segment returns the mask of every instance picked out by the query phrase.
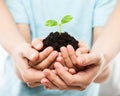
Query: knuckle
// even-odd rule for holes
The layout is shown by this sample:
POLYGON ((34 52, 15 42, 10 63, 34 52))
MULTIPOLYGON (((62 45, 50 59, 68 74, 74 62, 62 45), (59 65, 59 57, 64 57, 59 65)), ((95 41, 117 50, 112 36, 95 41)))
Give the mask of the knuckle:
POLYGON ((36 65, 36 62, 28 61, 30 62, 28 62, 31 67, 35 67, 33 66, 36 65))
POLYGON ((50 61, 49 63, 46 59, 46 61, 41 62, 41 64, 39 64, 39 70, 44 70, 44 69, 49 67, 50 63, 50 61))
POLYGON ((23 78, 24 82, 31 82, 32 81, 31 78, 30 74, 27 72, 24 74, 23 73, 23 78))
POLYGON ((57 75, 58 73, 61 77, 63 75, 62 70, 58 71, 57 70, 57 75))
POLYGON ((74 84, 74 80, 71 79, 71 80, 67 82, 67 85, 70 86, 74 84))
POLYGON ((39 66, 35 66, 33 67, 39 70, 44 70, 45 68, 46 67, 42 66, 42 64, 37 65, 39 66))
POLYGON ((64 84, 62 84, 62 86, 58 89, 63 90, 67 89, 68 86, 64 84))

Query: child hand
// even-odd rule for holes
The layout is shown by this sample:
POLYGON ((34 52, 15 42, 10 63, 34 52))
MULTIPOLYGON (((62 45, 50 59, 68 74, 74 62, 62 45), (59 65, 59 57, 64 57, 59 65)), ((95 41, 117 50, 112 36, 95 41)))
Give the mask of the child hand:
POLYGON ((53 48, 52 47, 48 47, 42 51, 39 50, 42 50, 43 46, 43 44, 42 40, 38 39, 34 40, 32 42, 32 47, 36 49, 37 51, 41 51, 39 53, 39 58, 35 61, 37 62, 32 62, 28 63, 31 64, 29 65, 36 69, 41 70, 45 69, 46 68, 50 68, 50 66, 52 66, 54 61, 55 61, 58 55, 58 52, 53 50, 53 48))
POLYGON ((63 62, 65 64, 61 64, 64 65, 70 69, 69 71, 72 73, 73 72, 71 71, 76 72, 72 70, 76 69, 75 70, 77 71, 82 70, 85 68, 81 66, 78 66, 77 61, 78 56, 80 56, 82 54, 87 54, 89 52, 89 48, 88 48, 87 44, 86 44, 83 42, 79 42, 78 46, 79 44, 79 48, 75 51, 73 47, 70 45, 69 45, 66 47, 61 47, 60 52, 61 50, 61 58, 64 58, 62 59, 61 60, 65 60, 64 61, 60 61, 60 59, 59 60, 57 57, 57 61, 61 62, 59 63, 63 62))

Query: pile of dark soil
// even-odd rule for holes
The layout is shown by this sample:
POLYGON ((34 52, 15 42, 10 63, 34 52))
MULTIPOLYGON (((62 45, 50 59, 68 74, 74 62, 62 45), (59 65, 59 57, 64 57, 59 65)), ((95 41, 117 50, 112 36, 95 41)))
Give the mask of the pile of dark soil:
POLYGON ((70 36, 67 32, 62 32, 64 33, 59 34, 59 32, 53 32, 55 33, 51 32, 43 41, 44 46, 43 49, 44 49, 49 46, 52 46, 54 49, 55 50, 59 52, 60 52, 60 48, 63 46, 65 46, 65 48, 68 44, 72 45, 75 50, 78 48, 78 42, 74 37, 70 36))

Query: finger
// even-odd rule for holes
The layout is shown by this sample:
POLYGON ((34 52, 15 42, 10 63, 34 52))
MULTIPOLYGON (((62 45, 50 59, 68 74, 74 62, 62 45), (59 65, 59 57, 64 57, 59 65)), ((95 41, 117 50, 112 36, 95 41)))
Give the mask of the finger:
POLYGON ((90 54, 86 54, 80 55, 77 59, 77 64, 81 66, 85 66, 93 64, 101 64, 99 63, 101 58, 100 54, 94 53, 88 53, 90 54))
POLYGON ((52 65, 53 63, 56 59, 58 55, 58 52, 57 51, 53 51, 48 57, 41 62, 39 62, 41 63, 33 67, 40 70, 42 70, 46 68, 50 67, 51 63, 52 65))
POLYGON ((34 82, 39 81, 43 78, 45 77, 45 76, 42 71, 39 71, 30 67, 28 64, 28 61, 26 60, 21 59, 18 61, 22 62, 18 65, 17 66, 17 67, 19 70, 22 77, 25 83, 26 82, 34 82))
POLYGON ((32 88, 39 86, 41 86, 41 82, 33 82, 31 83, 27 83, 28 86, 32 88))
MULTIPOLYGON (((50 89, 55 90, 60 88, 57 87, 48 80, 49 79, 44 78, 44 81, 42 78, 41 82, 45 87, 47 89, 52 90, 50 89)), ((79 86, 69 86, 65 89, 60 89, 61 90, 78 90, 82 91, 86 89, 79 86)))
POLYGON ((31 44, 33 48, 35 48, 37 50, 41 50, 43 47, 43 43, 41 39, 34 39, 31 44))
POLYGON ((66 47, 61 47, 60 50, 63 58, 65 62, 65 65, 70 68, 74 66, 73 65, 69 57, 68 52, 66 47))
POLYGON ((65 81, 63 82, 66 82, 67 85, 67 82, 72 80, 73 76, 74 75, 72 75, 67 71, 63 68, 65 67, 61 67, 63 66, 58 62, 57 62, 54 64, 55 68, 55 69, 57 73, 60 77, 61 78, 65 81))
POLYGON ((55 63, 49 65, 51 66, 47 67, 50 69, 54 69, 54 64, 55 63))
POLYGON ((42 73, 44 72, 33 70, 35 69, 31 69, 22 73, 23 80, 26 82, 34 82, 39 81, 46 76, 42 73))
POLYGON ((77 91, 75 90, 82 91, 86 89, 87 88, 83 88, 78 86, 69 86, 68 88, 64 89, 55 88, 51 88, 47 86, 46 87, 45 85, 46 89, 51 90, 57 90, 55 89, 59 90, 57 89, 62 90, 74 90, 77 91))
POLYGON ((89 53, 89 48, 81 48, 79 49, 81 53, 81 54, 88 53, 89 53))
POLYGON ((87 44, 88 43, 82 42, 84 41, 79 41, 78 45, 80 49, 79 49, 83 55, 83 53, 88 53, 89 49, 89 48, 87 44))
POLYGON ((65 70, 68 71, 69 71, 68 67, 64 67, 65 70))
POLYGON ((44 72, 39 71, 34 69, 29 66, 28 61, 26 58, 18 58, 17 60, 21 63, 16 64, 17 69, 18 69, 21 76, 24 82, 30 82, 39 81, 46 76, 42 73, 44 72), (39 75, 38 76, 38 74, 39 74, 39 75))
POLYGON ((43 84, 43 85, 48 87, 45 89, 49 89, 47 88, 52 89, 58 89, 55 85, 46 78, 44 78, 41 80, 41 84, 43 84))
POLYGON ((63 80, 67 82, 69 80, 71 80, 73 75, 72 75, 68 72, 69 70, 69 68, 67 72, 64 68, 65 67, 61 67, 63 66, 58 62, 57 61, 54 65, 57 73, 63 80), (64 74, 66 75, 63 75, 64 74))
POLYGON ((39 53, 40 57, 38 61, 39 62, 43 61, 46 57, 47 57, 53 52, 53 48, 52 47, 48 47, 45 49, 41 52, 40 51, 40 55, 39 53))
POLYGON ((79 47, 76 51, 76 56, 82 55, 80 54, 82 53, 79 47))
POLYGON ((38 64, 50 55, 50 54, 53 50, 53 48, 51 47, 47 47, 46 49, 39 53, 39 57, 37 61, 33 62, 29 62, 30 65, 33 66, 34 66, 38 64))
MULTIPOLYGON (((53 90, 58 89, 59 89, 61 88, 59 88, 56 86, 51 82, 49 82, 51 81, 46 78, 44 78, 41 80, 41 84, 45 85, 47 88, 45 89, 55 89, 53 90)), ((84 88, 79 86, 66 86, 66 87, 61 89, 61 90, 82 90, 80 91, 85 90, 85 86, 84 88)))
POLYGON ((58 56, 56 59, 56 62, 60 62, 63 66, 65 66, 65 62, 62 56, 58 56))
POLYGON ((68 72, 70 72, 72 75, 76 73, 76 70, 72 68, 70 68, 68 72))
POLYGON ((55 74, 57 74, 55 70, 52 69, 51 71, 55 74))
POLYGON ((70 59, 72 62, 72 64, 76 64, 76 56, 74 48, 70 45, 68 45, 67 48, 70 59))
POLYGON ((21 50, 21 48, 25 50, 22 50, 22 55, 23 57, 28 59, 32 62, 35 62, 39 57, 39 52, 34 49, 28 44, 27 44, 22 47, 21 45, 20 49, 17 50, 21 50))
POLYGON ((68 90, 77 90, 82 91, 86 89, 87 88, 85 88, 78 86, 71 86, 66 89, 68 90))
POLYGON ((60 78, 62 78, 63 81, 69 86, 79 86, 84 89, 85 88, 94 80, 95 80, 96 73, 98 72, 98 68, 96 67, 97 68, 94 67, 88 70, 79 72, 73 75, 68 72, 65 70, 64 69, 60 63, 59 65, 58 61, 56 64, 55 62, 55 69, 60 78))
POLYGON ((67 87, 67 86, 58 76, 48 69, 46 69, 43 71, 47 78, 49 80, 56 86, 60 89, 66 89, 67 87))
MULTIPOLYGON (((76 65, 77 61, 76 59, 77 59, 75 50, 74 49, 71 45, 68 45, 67 48, 68 53, 68 57, 70 60, 72 64, 70 65, 71 67, 69 68, 74 68, 77 72, 78 68, 75 66, 73 65, 76 65)), ((74 73, 73 70, 69 72, 73 72, 73 73, 70 74, 74 74, 74 73)), ((69 64, 68 62, 67 66, 69 64)))
POLYGON ((62 64, 61 66, 58 62, 57 64, 56 62, 55 69, 60 78, 62 78, 62 81, 63 79, 65 83, 69 86, 75 86, 73 87, 79 86, 84 89, 85 88, 91 83, 89 82, 92 82, 93 77, 92 77, 94 74, 88 72, 82 71, 77 73, 73 75, 63 69, 62 64))
POLYGON ((61 53, 59 51, 59 54, 57 58, 56 57, 56 62, 60 62, 63 66, 65 66, 65 62, 63 58, 61 53))
POLYGON ((56 62, 55 65, 55 69, 60 78, 69 86, 81 86, 79 87, 84 88, 84 85, 81 83, 82 79, 82 78, 79 74, 75 75, 77 74, 73 75, 64 69, 64 68, 60 63, 56 62))

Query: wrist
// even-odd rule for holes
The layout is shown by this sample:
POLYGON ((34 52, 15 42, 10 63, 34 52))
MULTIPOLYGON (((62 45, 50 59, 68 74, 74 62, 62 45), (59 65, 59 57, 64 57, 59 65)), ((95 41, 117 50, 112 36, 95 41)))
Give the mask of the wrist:
POLYGON ((22 42, 18 44, 17 44, 11 49, 10 54, 12 56, 16 53, 22 54, 22 50, 23 50, 27 47, 29 46, 30 47, 32 46, 28 43, 26 42, 22 42))
POLYGON ((108 78, 110 75, 111 71, 109 67, 107 67, 107 68, 103 70, 103 72, 93 81, 96 83, 101 83, 108 79, 108 78))
POLYGON ((101 73, 106 69, 106 65, 108 67, 106 63, 106 61, 105 54, 102 52, 98 52, 92 51, 89 53, 93 53, 97 55, 95 56, 99 56, 96 58, 99 58, 97 64, 99 68, 96 75, 95 76, 93 80, 93 81, 97 78, 98 78, 101 73))

